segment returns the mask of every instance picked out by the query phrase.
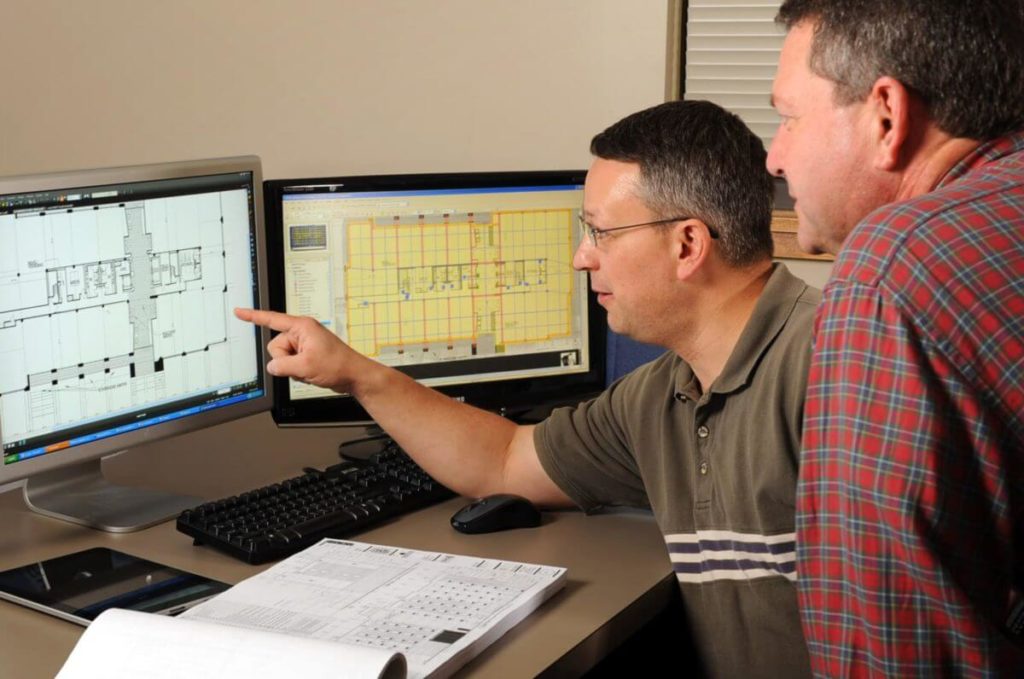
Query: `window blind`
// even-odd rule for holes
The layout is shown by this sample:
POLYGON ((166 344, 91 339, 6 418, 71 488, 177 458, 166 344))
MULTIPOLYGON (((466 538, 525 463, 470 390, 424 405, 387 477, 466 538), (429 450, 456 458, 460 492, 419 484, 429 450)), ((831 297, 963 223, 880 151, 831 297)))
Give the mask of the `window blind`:
POLYGON ((779 121, 769 102, 770 92, 785 31, 773 21, 782 0, 689 0, 687 9, 684 92, 684 99, 705 99, 715 102, 738 115, 769 145, 779 121))

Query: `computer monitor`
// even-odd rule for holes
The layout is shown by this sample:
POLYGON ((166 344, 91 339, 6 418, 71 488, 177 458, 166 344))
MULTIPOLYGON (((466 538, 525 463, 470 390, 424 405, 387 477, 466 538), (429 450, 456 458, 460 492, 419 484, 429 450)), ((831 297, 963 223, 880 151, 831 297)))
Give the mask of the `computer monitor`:
POLYGON ((173 516, 201 499, 111 484, 102 475, 100 458, 170 435, 183 433, 269 409, 273 398, 264 365, 265 333, 233 317, 234 306, 264 306, 267 297, 262 219, 262 178, 259 158, 243 157, 40 175, 0 178, 0 440, 3 450, 0 484, 25 479, 25 501, 40 513, 115 532, 135 530, 173 516))
MULTIPOLYGON (((580 238, 577 218, 582 207, 584 171, 394 175, 265 181, 272 307, 292 314, 312 316, 360 352, 465 402, 514 417, 559 403, 576 402, 604 388, 606 319, 589 290, 587 274, 572 270, 572 257, 580 238)), ((373 424, 356 399, 314 386, 277 378, 273 416, 278 425, 373 424)))

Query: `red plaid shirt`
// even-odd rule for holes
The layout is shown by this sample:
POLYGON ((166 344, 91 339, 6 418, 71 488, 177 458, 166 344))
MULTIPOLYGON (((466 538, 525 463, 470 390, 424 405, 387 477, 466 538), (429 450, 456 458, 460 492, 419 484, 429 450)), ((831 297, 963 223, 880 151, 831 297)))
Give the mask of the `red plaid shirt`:
POLYGON ((875 211, 853 231, 837 260, 816 319, 815 349, 809 378, 798 499, 798 584, 803 624, 815 672, 820 675, 893 677, 976 676, 1024 676, 1024 637, 1016 645, 1003 630, 1013 605, 1024 589, 1024 136, 1023 132, 985 144, 954 167, 932 193, 875 211))

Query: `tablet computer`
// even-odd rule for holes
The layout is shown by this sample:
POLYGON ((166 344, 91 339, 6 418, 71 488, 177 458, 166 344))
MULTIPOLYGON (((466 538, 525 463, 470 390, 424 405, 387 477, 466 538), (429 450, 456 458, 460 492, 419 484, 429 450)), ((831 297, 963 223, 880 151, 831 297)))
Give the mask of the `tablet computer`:
POLYGON ((0 597, 81 625, 87 625, 107 608, 118 608, 169 615, 175 615, 230 588, 227 584, 107 548, 93 548, 0 572, 0 597))

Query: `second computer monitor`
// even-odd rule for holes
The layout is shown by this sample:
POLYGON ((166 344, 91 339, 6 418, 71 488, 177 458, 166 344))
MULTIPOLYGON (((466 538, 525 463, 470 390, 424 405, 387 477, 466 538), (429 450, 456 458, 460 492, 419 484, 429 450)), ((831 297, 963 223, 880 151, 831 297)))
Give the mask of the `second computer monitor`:
MULTIPOLYGON (((292 314, 312 316, 360 352, 469 403, 513 414, 536 406, 582 398, 600 390, 604 383, 605 317, 588 293, 587 274, 572 270, 572 257, 579 240, 577 218, 582 205, 584 171, 397 175, 281 180, 265 182, 272 306, 292 314)), ((365 423, 369 417, 354 400, 317 387, 292 381, 277 385, 274 414, 279 424, 365 423)))

